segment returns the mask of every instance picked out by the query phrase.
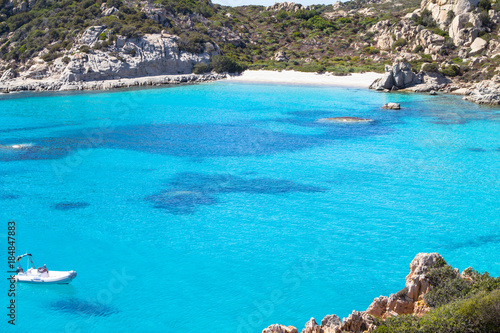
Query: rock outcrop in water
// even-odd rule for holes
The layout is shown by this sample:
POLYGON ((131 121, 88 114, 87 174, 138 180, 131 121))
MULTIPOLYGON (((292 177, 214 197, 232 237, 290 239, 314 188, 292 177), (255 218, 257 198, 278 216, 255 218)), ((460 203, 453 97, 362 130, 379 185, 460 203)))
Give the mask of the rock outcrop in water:
POLYGON ((321 118, 316 121, 319 123, 343 123, 347 124, 360 123, 369 123, 373 122, 373 119, 355 117, 351 117, 348 116, 344 117, 339 117, 325 118, 321 118))
POLYGON ((381 107, 385 109, 400 110, 401 108, 400 103, 386 103, 386 104, 381 107))
MULTIPOLYGON (((375 317, 384 319, 390 317, 406 314, 412 314, 420 316, 426 313, 430 308, 425 304, 424 297, 431 287, 427 274, 431 268, 435 267, 440 262, 444 262, 442 256, 437 253, 418 253, 410 264, 410 272, 406 277, 406 285, 404 289, 397 293, 389 296, 380 296, 374 299, 366 311, 354 311, 341 321, 339 317, 335 315, 326 315, 319 326, 314 317, 306 323, 302 333, 312 333, 371 332, 376 328, 375 323, 375 317)), ((275 324, 263 329, 262 333, 293 333, 299 331, 294 327, 275 324)))

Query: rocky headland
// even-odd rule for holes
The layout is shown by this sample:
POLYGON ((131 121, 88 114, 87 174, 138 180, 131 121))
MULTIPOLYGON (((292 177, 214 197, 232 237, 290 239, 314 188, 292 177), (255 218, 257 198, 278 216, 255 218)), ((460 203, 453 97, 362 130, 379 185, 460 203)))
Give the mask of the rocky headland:
POLYGON ((208 42, 204 44, 200 53, 193 53, 185 51, 179 49, 178 41, 179 37, 164 33, 156 34, 146 34, 140 37, 132 38, 117 36, 112 47, 105 51, 94 49, 90 52, 84 52, 93 48, 111 33, 105 26, 91 26, 84 31, 64 57, 57 58, 52 61, 48 62, 39 57, 35 57, 31 61, 32 65, 23 67, 21 71, 16 74, 13 69, 6 69, 0 78, 0 92, 7 92, 29 90, 37 91, 54 90, 97 90, 137 86, 168 84, 204 82, 225 78, 225 74, 210 73, 197 75, 192 73, 194 65, 201 63, 208 64, 212 56, 220 53, 218 46, 208 42))
MULTIPOLYGON (((460 288, 466 289, 468 284, 475 280, 480 280, 484 276, 489 277, 486 272, 483 276, 476 274, 470 267, 460 273, 458 268, 452 268, 446 264, 442 256, 437 253, 418 253, 409 265, 410 271, 406 278, 406 283, 403 289, 389 296, 380 296, 374 299, 365 311, 354 311, 342 320, 335 314, 325 316, 319 323, 313 317, 307 322, 301 332, 306 333, 345 333, 372 332, 386 319, 400 316, 409 315, 419 318, 432 311, 434 299, 425 296, 440 283, 436 277, 450 276, 456 285, 464 285, 460 288)), ((273 324, 263 330, 262 333, 299 333, 296 327, 277 324, 273 324)), ((500 299, 493 305, 499 308, 500 299)), ((446 298, 444 294, 440 291, 439 297, 446 298)), ((500 279, 496 278, 494 283, 500 284, 500 279)), ((414 332, 412 329, 403 332, 414 332)))

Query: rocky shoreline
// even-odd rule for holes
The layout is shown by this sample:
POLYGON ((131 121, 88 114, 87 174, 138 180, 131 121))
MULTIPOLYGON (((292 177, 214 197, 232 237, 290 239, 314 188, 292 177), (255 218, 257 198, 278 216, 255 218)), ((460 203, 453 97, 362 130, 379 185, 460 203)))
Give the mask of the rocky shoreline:
POLYGON ((383 76, 372 83, 368 88, 385 92, 397 91, 416 92, 420 93, 425 92, 435 95, 437 91, 457 95, 462 95, 464 100, 470 101, 479 104, 496 105, 500 105, 500 76, 496 75, 489 80, 484 80, 475 84, 459 82, 453 80, 443 75, 434 68, 423 65, 421 69, 417 74, 413 72, 410 64, 406 62, 404 58, 398 58, 392 66, 386 65, 385 72, 383 76))
POLYGON ((209 82, 227 78, 227 74, 183 74, 181 75, 162 75, 131 78, 115 79, 92 81, 85 81, 65 82, 48 80, 18 79, 10 80, 6 82, 0 82, 0 93, 6 93, 24 91, 67 91, 90 90, 108 90, 113 89, 146 86, 155 86, 176 84, 209 82))
MULTIPOLYGON (((457 83, 437 72, 427 72, 424 67, 419 73, 413 73, 410 65, 402 60, 398 60, 391 66, 386 66, 386 71, 384 75, 369 85, 370 89, 386 92, 399 91, 436 94, 436 92, 457 95, 462 95, 464 100, 470 101, 478 104, 495 105, 500 105, 500 76, 495 76, 491 79, 482 81, 476 84, 457 83)), ((71 91, 94 90, 107 90, 132 87, 155 86, 178 84, 211 82, 231 78, 230 74, 207 73, 209 74, 194 74, 160 75, 115 79, 79 81, 67 82, 50 78, 42 79, 34 79, 25 77, 0 80, 0 94, 24 91, 71 91)), ((345 86, 350 86, 347 81, 345 86)), ((266 81, 261 79, 262 83, 266 81)))
MULTIPOLYGON (((409 265, 410 272, 406 277, 406 283, 405 288, 400 291, 389 296, 380 296, 374 299, 370 306, 364 311, 353 311, 348 317, 341 320, 336 314, 324 316, 319 325, 313 317, 306 323, 302 333, 312 333, 371 332, 376 329, 376 322, 377 318, 384 319, 401 315, 412 314, 418 317, 422 316, 432 309, 425 302, 424 297, 428 291, 432 288, 431 283, 427 274, 430 270, 444 261, 443 257, 437 253, 418 253, 409 265)), ((263 330, 262 333, 298 333, 297 327, 273 324, 263 330)), ((466 272, 468 270, 464 270, 459 278, 468 279, 466 272)), ((459 273, 458 268, 453 269, 458 276, 459 273)))

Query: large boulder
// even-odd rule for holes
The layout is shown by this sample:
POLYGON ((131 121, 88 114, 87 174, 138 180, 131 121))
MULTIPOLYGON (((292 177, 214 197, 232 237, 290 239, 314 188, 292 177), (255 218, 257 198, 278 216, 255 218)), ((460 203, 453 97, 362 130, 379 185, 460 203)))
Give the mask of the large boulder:
POLYGON ((13 79, 15 76, 15 72, 10 68, 3 72, 3 73, 0 78, 0 82, 7 81, 13 79))
POLYGON ((389 296, 380 296, 373 301, 366 311, 367 314, 378 317, 385 318, 399 315, 412 314, 423 315, 428 309, 423 299, 424 295, 428 292, 431 287, 427 274, 431 268, 435 267, 436 263, 441 260, 444 261, 441 255, 434 253, 419 253, 410 264, 410 272, 406 278, 406 285, 404 289, 397 293, 389 296))
POLYGON ((479 0, 422 0, 421 5, 421 10, 429 10, 432 14, 433 19, 443 28, 448 19, 448 12, 452 10, 456 16, 462 14, 467 13, 471 11, 478 6, 479 0))
POLYGON ((476 37, 473 42, 470 46, 471 50, 470 49, 469 55, 474 55, 482 53, 486 48, 488 44, 488 42, 480 37, 476 37))
POLYGON ((416 36, 416 40, 417 44, 422 46, 425 50, 425 53, 438 53, 443 47, 445 40, 445 38, 427 29, 422 29, 416 36))
POLYGON ((288 57, 286 56, 285 52, 281 51, 277 51, 279 52, 276 52, 273 58, 275 61, 280 62, 288 61, 288 57))
POLYGON ((390 109, 397 110, 401 109, 400 103, 394 103, 390 102, 392 103, 386 103, 382 108, 386 109, 390 109))
POLYGON ((319 326, 315 320, 316 319, 312 317, 305 325, 305 327, 302 331, 301 333, 323 333, 320 326, 319 326))
POLYGON ((341 331, 341 322, 340 318, 336 315, 326 315, 321 322, 321 326, 320 326, 323 331, 323 333, 340 333, 341 331))
POLYGON ((430 285, 428 278, 426 276, 430 269, 434 267, 439 260, 444 262, 442 256, 437 253, 419 253, 415 257, 410 264, 410 273, 406 276, 406 280, 407 296, 411 298, 413 301, 417 301, 422 300, 424 295, 429 291, 430 285))
POLYGON ((374 321, 371 315, 370 315, 365 312, 353 311, 347 318, 343 318, 341 326, 341 332, 353 332, 355 333, 368 331, 369 333, 375 329, 374 321))
POLYGON ((376 80, 370 85, 370 89, 381 90, 392 90, 403 89, 411 86, 417 83, 418 79, 416 75, 412 72, 410 64, 401 60, 397 60, 392 66, 386 66, 385 73, 383 77, 376 80))
POLYGON ((280 10, 294 12, 306 8, 302 5, 297 3, 291 2, 276 2, 275 4, 266 8, 266 10, 271 11, 282 11, 280 10))

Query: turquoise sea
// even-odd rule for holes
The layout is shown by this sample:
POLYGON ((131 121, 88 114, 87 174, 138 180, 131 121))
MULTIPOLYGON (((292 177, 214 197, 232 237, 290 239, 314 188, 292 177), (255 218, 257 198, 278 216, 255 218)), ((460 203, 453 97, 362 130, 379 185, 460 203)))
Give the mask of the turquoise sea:
MULTIPOLYGON (((32 252, 38 265, 46 264, 49 270, 77 270, 78 276, 70 285, 16 285, 16 331, 81 332, 257 332, 274 323, 298 326, 299 331, 312 315, 319 321, 328 313, 346 317, 352 310, 364 310, 378 295, 388 295, 403 288, 411 259, 419 252, 439 252, 452 265, 462 270, 469 266, 500 276, 500 109, 472 104, 455 96, 394 93, 388 94, 354 88, 252 84, 220 82, 204 84, 106 92, 62 93, 20 93, 0 96, 0 202, 1 266, 7 271, 7 222, 16 221, 16 253, 32 252), (375 119, 371 124, 318 124, 317 118, 351 116, 375 119), (387 102, 401 102, 401 111, 380 109, 387 102)), ((8 276, 5 272, 1 287, 1 332, 7 328, 8 276)))

